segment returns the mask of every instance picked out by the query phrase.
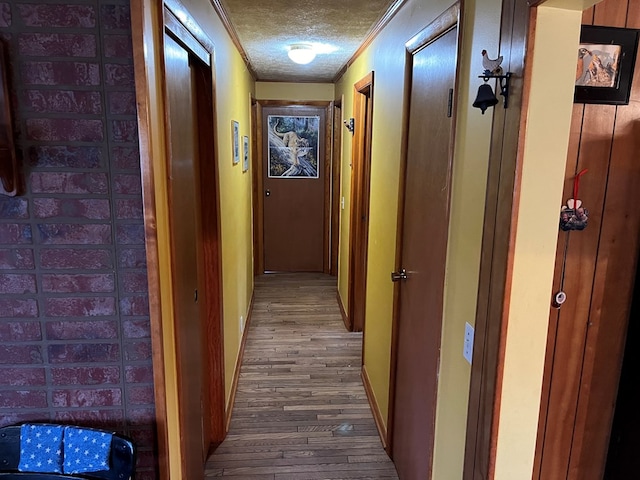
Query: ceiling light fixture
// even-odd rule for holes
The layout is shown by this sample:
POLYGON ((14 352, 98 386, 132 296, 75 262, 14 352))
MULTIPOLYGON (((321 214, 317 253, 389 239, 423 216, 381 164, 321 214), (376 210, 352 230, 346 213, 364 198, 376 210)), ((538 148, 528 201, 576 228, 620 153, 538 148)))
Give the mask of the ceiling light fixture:
POLYGON ((304 65, 309 63, 315 59, 316 53, 311 45, 303 44, 294 44, 289 47, 288 55, 291 60, 296 63, 304 65))

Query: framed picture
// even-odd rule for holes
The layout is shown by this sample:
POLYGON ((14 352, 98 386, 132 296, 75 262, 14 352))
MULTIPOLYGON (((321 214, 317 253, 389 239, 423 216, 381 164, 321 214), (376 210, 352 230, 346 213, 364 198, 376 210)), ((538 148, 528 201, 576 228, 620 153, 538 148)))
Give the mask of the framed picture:
POLYGON ((233 162, 234 165, 239 163, 240 159, 239 127, 239 123, 232 120, 232 140, 233 162))
POLYGON ((269 138, 268 147, 268 178, 319 178, 318 172, 320 116, 302 116, 268 115, 269 138))
POLYGON ((243 139, 243 166, 242 171, 244 172, 248 171, 249 167, 249 140, 248 136, 244 136, 243 139))
POLYGON ((629 101, 637 51, 639 30, 598 26, 582 25, 580 43, 578 47, 574 102, 579 103, 610 104, 627 105, 629 101))

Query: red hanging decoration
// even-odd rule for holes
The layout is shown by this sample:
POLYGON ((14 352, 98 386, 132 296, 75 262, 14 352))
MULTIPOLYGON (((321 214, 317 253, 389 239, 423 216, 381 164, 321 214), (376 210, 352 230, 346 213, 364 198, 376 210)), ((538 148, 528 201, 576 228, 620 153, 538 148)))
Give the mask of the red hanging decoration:
POLYGON ((560 217, 560 229, 564 231, 577 230, 582 230, 587 227, 588 217, 588 210, 582 205, 582 201, 578 199, 580 178, 583 174, 587 173, 588 169, 583 169, 574 177, 573 198, 568 199, 565 206, 562 207, 560 217))

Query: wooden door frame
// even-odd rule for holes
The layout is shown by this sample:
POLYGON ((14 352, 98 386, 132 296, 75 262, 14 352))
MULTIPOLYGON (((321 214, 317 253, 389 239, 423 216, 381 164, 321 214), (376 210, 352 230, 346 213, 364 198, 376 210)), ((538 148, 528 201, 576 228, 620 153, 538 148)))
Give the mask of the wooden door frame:
POLYGON ((366 302, 366 286, 368 243, 368 233, 370 198, 370 182, 372 147, 374 72, 371 72, 354 84, 354 126, 352 148, 352 161, 350 210, 349 263, 348 313, 347 317, 349 330, 357 332, 364 330, 366 302), (366 218, 366 229, 362 224, 366 218), (357 293, 361 289, 361 295, 357 293))
POLYGON ((342 101, 335 101, 333 111, 333 137, 331 159, 331 230, 330 235, 331 239, 330 254, 330 263, 329 274, 337 277, 338 273, 339 242, 340 236, 340 218, 341 206, 340 195, 342 159, 342 136, 343 132, 342 115, 342 101))
POLYGON ((209 385, 210 405, 210 443, 214 445, 221 442, 226 434, 223 421, 225 410, 224 358, 222 328, 222 296, 219 193, 215 126, 216 118, 214 45, 183 5, 177 0, 158 2, 151 0, 131 0, 132 30, 140 151, 149 298, 158 452, 159 478, 166 480, 181 470, 181 458, 184 454, 183 436, 187 434, 181 427, 180 415, 179 384, 176 374, 175 326, 172 287, 172 263, 167 174, 170 156, 164 69, 164 36, 165 30, 186 49, 203 62, 210 77, 197 79, 196 86, 212 88, 209 97, 196 114, 208 132, 206 136, 214 142, 199 142, 199 158, 207 157, 210 162, 202 162, 198 175, 210 192, 213 184, 215 194, 203 196, 202 209, 203 224, 202 230, 214 235, 215 241, 202 244, 203 259, 212 266, 203 278, 208 300, 203 309, 206 316, 205 328, 210 338, 206 370, 210 372, 209 385))
MULTIPOLYGON (((457 27, 457 55, 454 84, 454 93, 459 91, 460 67, 463 27, 461 15, 464 0, 459 0, 428 25, 405 44, 405 81, 403 107, 402 144, 397 229, 397 238, 395 258, 396 271, 402 268, 402 249, 404 222, 404 207, 409 140, 411 92, 413 76, 413 55, 451 30, 457 27)), ((389 408, 389 415, 386 436, 386 451, 393 459, 393 445, 394 419, 398 357, 400 301, 399 286, 396 282, 393 288, 393 311, 391 349, 390 385, 388 398, 389 408)), ((452 127, 449 148, 449 155, 453 157, 457 122, 457 116, 454 99, 454 107, 452 111, 452 127)))
MULTIPOLYGON (((256 100, 255 122, 253 126, 257 140, 252 143, 261 146, 264 133, 264 127, 262 119, 262 109, 273 107, 279 108, 288 107, 294 107, 325 108, 325 126, 324 145, 325 149, 324 168, 325 173, 323 202, 324 208, 323 257, 323 273, 329 274, 330 270, 329 262, 331 209, 331 153, 333 110, 333 101, 317 101, 301 102, 278 100, 256 100)), ((254 275, 260 275, 264 273, 264 185, 263 179, 264 157, 262 147, 256 148, 254 155, 253 180, 253 219, 254 241, 254 275)))

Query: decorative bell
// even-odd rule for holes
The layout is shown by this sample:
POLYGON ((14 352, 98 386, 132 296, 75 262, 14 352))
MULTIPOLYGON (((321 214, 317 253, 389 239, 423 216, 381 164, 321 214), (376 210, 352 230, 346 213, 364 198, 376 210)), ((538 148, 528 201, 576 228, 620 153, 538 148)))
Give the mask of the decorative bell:
POLYGON ((477 97, 473 103, 473 107, 481 109, 482 114, 484 114, 487 108, 495 106, 499 102, 495 95, 490 85, 486 83, 479 86, 477 97))

